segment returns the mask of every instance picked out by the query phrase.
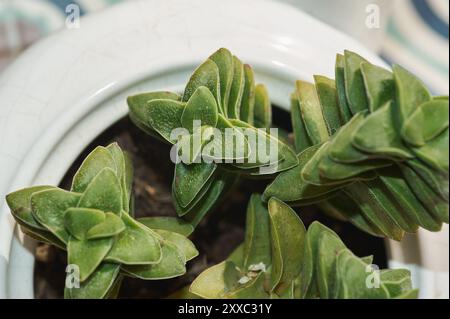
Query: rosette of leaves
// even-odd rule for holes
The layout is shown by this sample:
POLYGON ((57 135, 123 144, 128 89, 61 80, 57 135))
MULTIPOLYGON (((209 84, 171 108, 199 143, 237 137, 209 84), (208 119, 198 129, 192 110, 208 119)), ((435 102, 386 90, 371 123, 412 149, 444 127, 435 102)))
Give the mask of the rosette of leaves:
POLYGON ((372 267, 372 257, 359 258, 348 249, 335 232, 318 222, 312 223, 307 230, 298 216, 288 205, 275 198, 270 199, 267 208, 258 195, 252 195, 247 210, 246 235, 244 243, 235 250, 227 260, 207 269, 196 278, 190 287, 190 294, 204 298, 277 298, 296 299, 313 298, 332 299, 417 298, 417 290, 413 290, 409 271, 402 269, 392 269, 377 270, 372 267))
POLYGON ((335 80, 320 76, 314 76, 315 84, 299 81, 292 96, 292 120, 299 165, 292 169, 279 175, 263 194, 266 199, 275 196, 292 205, 305 205, 317 203, 328 213, 340 219, 349 220, 358 227, 371 234, 400 240, 405 232, 414 233, 420 227, 433 231, 441 230, 442 223, 449 223, 448 193, 449 133, 448 123, 449 109, 448 97, 433 97, 419 79, 398 65, 394 65, 391 72, 370 63, 355 53, 346 51, 344 55, 337 55, 335 80))
POLYGON ((68 264, 72 266, 66 281, 65 298, 104 298, 113 297, 117 294, 123 275, 150 280, 170 278, 182 275, 186 272, 185 263, 199 253, 186 237, 193 229, 174 218, 160 217, 143 218, 141 222, 133 218, 130 205, 133 169, 128 157, 115 142, 107 147, 97 147, 87 156, 73 178, 70 191, 51 186, 36 186, 20 190, 7 195, 6 199, 13 215, 24 233, 37 240, 54 245, 67 251, 68 264))
POLYGON ((271 125, 271 107, 266 88, 260 84, 256 85, 252 68, 248 65, 243 63, 226 49, 221 48, 213 54, 194 71, 187 84, 182 95, 170 92, 153 92, 136 95, 128 98, 131 119, 140 128, 149 134, 176 146, 180 161, 175 166, 172 192, 176 209, 179 214, 196 226, 201 219, 236 181, 239 176, 255 177, 274 174, 290 168, 298 164, 295 152, 285 143, 267 131, 271 125), (269 152, 268 156, 261 156, 256 142, 247 138, 246 132, 253 133, 258 142, 266 141, 266 145, 276 145, 277 152, 269 152), (224 138, 227 132, 234 134, 234 140, 224 138), (272 168, 266 170, 260 168, 272 168))

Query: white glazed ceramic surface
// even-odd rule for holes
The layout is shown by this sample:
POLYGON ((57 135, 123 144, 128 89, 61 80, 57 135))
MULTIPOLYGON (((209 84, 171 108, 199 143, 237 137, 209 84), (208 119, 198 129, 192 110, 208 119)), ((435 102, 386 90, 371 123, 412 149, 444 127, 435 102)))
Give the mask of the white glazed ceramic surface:
MULTIPOLYGON (((313 74, 324 74, 333 77, 335 54, 346 49, 355 50, 375 63, 384 64, 380 59, 353 40, 291 7, 268 1, 149 0, 126 2, 100 14, 82 19, 80 29, 64 30, 42 41, 27 51, 0 76, 0 298, 33 298, 33 242, 24 237, 17 229, 3 198, 10 191, 37 184, 58 184, 79 153, 100 133, 127 113, 126 96, 138 92, 161 89, 180 90, 197 64, 220 47, 226 47, 255 68, 257 80, 267 84, 274 103, 286 109, 295 79, 311 80, 313 74)), ((448 295, 448 235, 426 233, 406 248, 391 245, 393 264, 400 267, 409 253, 423 258, 415 258, 415 280, 423 286, 422 297, 437 297, 436 283, 426 288, 423 266, 428 266, 427 278, 436 278, 433 260, 427 258, 445 258, 438 276, 447 276, 447 291, 441 292, 448 295)))

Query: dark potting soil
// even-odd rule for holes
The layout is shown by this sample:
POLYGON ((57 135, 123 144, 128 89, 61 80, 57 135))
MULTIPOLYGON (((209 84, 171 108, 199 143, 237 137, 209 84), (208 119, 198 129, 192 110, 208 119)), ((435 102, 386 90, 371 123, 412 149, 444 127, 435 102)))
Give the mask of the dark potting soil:
MULTIPOLYGON (((146 281, 125 277, 118 298, 163 298, 189 284, 201 272, 206 268, 222 261, 243 241, 246 207, 251 193, 261 193, 269 181, 243 180, 217 207, 214 211, 209 212, 190 237, 199 251, 200 255, 188 263, 186 275, 174 279, 154 281, 146 281)), ((115 141, 131 155, 134 166, 135 217, 152 216, 176 216, 171 196, 171 185, 174 166, 169 157, 170 146, 146 135, 134 126, 128 118, 124 118, 109 128, 87 147, 74 163, 59 186, 69 190, 72 177, 84 158, 98 145, 106 145, 115 141)), ((349 248, 358 256, 374 255, 374 262, 381 267, 386 267, 386 253, 383 239, 373 237, 360 231, 349 223, 339 221, 326 216, 315 206, 295 208, 307 227, 313 220, 318 220, 337 232, 349 248)), ((35 298, 63 298, 63 294, 65 278, 66 252, 51 246, 41 243, 36 246, 36 259, 34 273, 35 298)), ((290 131, 289 115, 274 108, 274 123, 290 131)))

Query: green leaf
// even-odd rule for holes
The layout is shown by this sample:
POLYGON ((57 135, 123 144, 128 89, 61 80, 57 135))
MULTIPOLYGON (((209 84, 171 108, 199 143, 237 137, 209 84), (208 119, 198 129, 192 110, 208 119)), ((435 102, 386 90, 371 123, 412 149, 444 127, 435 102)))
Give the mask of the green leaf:
POLYGON ((244 73, 245 77, 244 82, 244 90, 242 95, 242 99, 240 113, 240 119, 245 122, 250 123, 248 124, 253 125, 254 116, 255 96, 255 90, 256 92, 254 76, 252 68, 248 64, 244 64, 244 73))
POLYGON ((172 144, 176 142, 175 129, 179 129, 182 128, 181 118, 185 108, 185 103, 173 100, 167 99, 156 99, 148 102, 146 110, 146 117, 148 120, 148 124, 157 132, 167 141, 172 144))
POLYGON ((194 230, 193 226, 189 223, 181 219, 175 217, 159 216, 153 216, 151 217, 143 217, 138 219, 138 221, 146 226, 151 229, 158 230, 164 230, 177 233, 185 236, 189 236, 194 230))
POLYGON ((233 80, 231 85, 230 92, 226 114, 228 118, 234 118, 238 119, 240 116, 240 107, 244 89, 245 84, 245 80, 244 69, 242 62, 235 56, 233 56, 233 80))
POLYGON ((404 237, 404 232, 394 221, 389 214, 391 206, 381 198, 377 197, 378 193, 363 182, 355 182, 355 183, 348 185, 344 190, 358 205, 366 218, 369 220, 388 237, 395 240, 400 240, 404 237))
POLYGON ((328 131, 321 109, 319 101, 314 85, 303 81, 297 81, 296 84, 302 118, 307 132, 312 144, 319 144, 329 139, 328 131))
POLYGON ((220 106, 221 97, 220 86, 219 69, 216 63, 211 60, 212 59, 208 59, 198 67, 191 76, 186 86, 182 99, 183 102, 187 102, 197 89, 198 87, 203 86, 207 87, 213 95, 220 106))
POLYGON ((409 270, 403 269, 388 269, 380 271, 380 277, 381 281, 388 291, 391 298, 395 297, 400 296, 404 293, 412 290, 411 274, 409 270))
POLYGON ((435 138, 446 129, 449 127, 449 105, 448 101, 440 100, 433 100, 422 104, 417 108, 405 122, 403 125, 401 133, 404 140, 413 146, 422 146, 427 142, 435 138))
POLYGON ((318 165, 319 174, 323 177, 327 179, 334 180, 343 180, 355 178, 362 174, 373 170, 382 167, 386 167, 392 165, 392 163, 388 161, 384 160, 373 160, 363 161, 356 163, 349 164, 336 162, 328 156, 324 156, 320 161, 318 165))
POLYGON ((105 216, 104 212, 99 210, 93 209, 73 207, 72 208, 68 208, 64 214, 64 224, 68 232, 74 237, 79 240, 86 239, 86 234, 90 229, 96 225, 101 223, 105 220, 105 216))
POLYGON ((317 93, 321 107, 324 119, 327 126, 328 132, 330 136, 334 134, 344 123, 341 119, 339 109, 337 95, 334 80, 328 78, 323 76, 315 75, 314 77, 317 93))
POLYGON ((214 127, 217 125, 218 115, 218 107, 215 98, 209 90, 209 89, 203 86, 199 86, 187 102, 181 118, 181 122, 184 128, 188 129, 192 134, 194 131, 194 121, 199 121, 199 127, 205 125, 214 127))
POLYGON ((210 186, 207 191, 198 202, 189 209, 189 212, 186 213, 183 218, 190 222, 190 223, 194 228, 199 224, 202 219, 209 211, 213 210, 215 206, 221 199, 230 189, 235 184, 238 179, 238 176, 224 172, 221 172, 214 180, 210 186))
POLYGON ((439 220, 446 222, 448 222, 449 216, 449 206, 447 201, 445 201, 432 190, 419 176, 415 171, 408 166, 400 164, 399 166, 408 185, 417 198, 423 205, 428 211, 431 215, 435 223, 430 223, 430 229, 433 229, 433 231, 438 231, 441 227, 439 220))
POLYGON ((302 222, 296 213, 288 206, 275 198, 271 198, 268 203, 268 207, 270 219, 270 225, 272 244, 272 255, 271 286, 273 291, 278 294, 282 293, 299 274, 300 270, 298 266, 302 262, 303 256, 303 252, 298 248, 303 246, 306 230, 302 222))
POLYGON ((199 253, 192 242, 184 236, 175 232, 160 229, 156 229, 155 232, 161 236, 164 240, 174 245, 184 257, 185 262, 189 261, 196 257, 199 253))
POLYGON ((440 171, 441 173, 448 174, 449 168, 449 131, 447 128, 446 130, 432 140, 431 140, 424 145, 420 147, 412 147, 411 149, 414 154, 420 159, 436 170, 440 171))
POLYGON ((77 193, 70 192, 57 188, 34 192, 31 197, 31 205, 34 218, 59 239, 66 244, 69 236, 65 228, 64 221, 64 214, 67 209, 71 207, 76 207, 81 195, 77 193))
POLYGON ((341 269, 341 278, 347 288, 345 291, 345 296, 350 299, 384 299, 389 298, 389 294, 385 286, 381 283, 379 287, 370 287, 365 283, 369 280, 368 275, 372 274, 367 271, 367 265, 349 251, 344 249, 341 253, 344 257, 346 254, 348 258, 340 259, 337 267, 341 269), (341 262, 342 259, 345 262, 341 262))
POLYGON ((102 263, 96 270, 88 279, 81 283, 79 288, 68 288, 66 287, 64 293, 64 297, 70 299, 99 299, 107 297, 110 291, 114 286, 116 281, 119 274, 120 266, 116 264, 108 263, 102 263))
POLYGON ((271 197, 275 197, 287 202, 293 202, 305 199, 315 198, 321 195, 331 193, 337 188, 332 185, 314 185, 307 182, 303 179, 301 173, 305 165, 312 157, 321 145, 316 145, 305 150, 298 155, 299 164, 291 169, 280 173, 270 185, 264 191, 263 197, 266 201, 271 197))
POLYGON ((107 212, 105 215, 105 220, 89 229, 86 235, 86 239, 94 239, 115 236, 119 234, 127 228, 122 220, 122 219, 115 214, 107 212))
POLYGON ((182 99, 178 94, 170 92, 160 91, 144 93, 136 95, 127 97, 127 103, 129 107, 129 114, 130 118, 135 125, 148 134, 154 136, 158 135, 153 128, 149 122, 148 113, 148 102, 155 99, 161 99, 178 101, 182 99))
POLYGON ((417 159, 413 159, 405 162, 405 164, 413 170, 430 188, 444 200, 448 202, 449 196, 449 191, 448 174, 440 174, 427 166, 424 163, 417 159))
POLYGON ((130 206, 129 208, 132 190, 133 172, 133 167, 131 161, 126 153, 121 149, 117 143, 112 143, 106 147, 110 152, 116 164, 116 170, 117 176, 120 182, 122 191, 122 197, 123 209, 127 212, 129 212, 130 206))
MULTIPOLYGON (((320 146, 320 147, 312 156, 310 160, 305 164, 301 172, 302 178, 307 182, 311 184, 319 186, 326 185, 340 185, 348 183, 349 181, 364 180, 369 180, 375 178, 376 176, 375 172, 370 171, 354 176, 349 177, 346 179, 331 179, 321 174, 321 172, 319 169, 321 163, 327 156, 328 150, 330 146, 330 142, 326 142, 320 146)), ((346 171, 351 173, 351 168, 349 172, 348 168, 346 171)), ((362 169, 363 173, 366 169, 362 169)))
POLYGON ((33 216, 31 206, 31 197, 34 193, 45 190, 54 189, 54 187, 50 186, 35 186, 33 187, 25 188, 11 193, 6 196, 6 201, 15 219, 20 223, 25 226, 34 230, 46 230, 43 226, 39 224, 33 216))
POLYGON ((115 173, 116 169, 116 164, 112 155, 106 147, 98 146, 86 157, 79 168, 75 174, 73 178, 72 184, 71 191, 80 193, 84 192, 92 181, 98 174, 101 171, 105 168, 111 168, 115 173))
POLYGON ((361 65, 361 70, 363 78, 368 101, 370 113, 375 111, 387 103, 391 100, 395 99, 395 83, 393 78, 393 74, 389 71, 379 67, 367 62, 363 62, 361 65))
POLYGON ((336 87, 339 105, 339 110, 341 115, 341 119, 345 122, 348 122, 352 117, 352 116, 348 102, 345 87, 345 70, 344 72, 345 64, 345 60, 343 55, 337 53, 336 57, 335 68, 335 77, 336 87))
POLYGON ((126 214, 122 214, 122 219, 126 227, 118 236, 111 250, 106 257, 105 260, 129 265, 155 264, 161 262, 161 248, 158 237, 149 229, 133 219, 126 214))
POLYGON ((233 263, 228 261, 224 261, 205 270, 193 281, 190 287, 190 292, 207 299, 218 299, 223 297, 224 292, 233 290, 241 276, 233 263))
POLYGON ((67 244, 68 260, 68 265, 77 265, 79 269, 80 281, 82 282, 86 280, 96 269, 110 250, 113 244, 113 238, 98 239, 90 240, 79 240, 70 236, 67 244))
POLYGON ((378 178, 371 181, 366 182, 366 184, 370 190, 372 196, 378 200, 384 208, 387 214, 394 222, 397 225, 403 230, 410 233, 413 233, 417 231, 417 226, 410 217, 410 207, 406 206, 401 200, 398 196, 394 196, 391 190, 382 180, 382 178, 378 178))
POLYGON ((440 230, 441 224, 434 219, 429 213, 428 211, 418 199, 400 172, 392 170, 387 171, 383 170, 380 179, 394 196, 398 202, 403 208, 404 211, 408 212, 406 216, 409 220, 408 224, 416 227, 408 228, 410 232, 415 232, 417 229, 417 225, 429 230, 434 231, 440 230))
POLYGON ((360 112, 355 115, 342 127, 339 130, 332 138, 328 153, 330 157, 333 161, 344 163, 354 163, 359 162, 373 158, 375 158, 378 156, 365 152, 363 152, 353 146, 351 142, 352 140, 352 136, 355 131, 363 122, 365 118, 365 112, 360 112))
POLYGON ((212 176, 217 166, 215 163, 208 163, 204 162, 202 163, 187 165, 181 163, 175 164, 175 170, 172 190, 177 202, 183 207, 187 206, 191 203, 207 182, 212 176))
POLYGON ((304 123, 302 118, 299 100, 296 92, 291 95, 291 118, 293 130, 294 137, 295 147, 296 152, 299 153, 303 152, 307 148, 313 145, 311 141, 309 137, 304 123))
POLYGON ((271 105, 269 96, 268 92, 266 88, 263 84, 257 84, 255 88, 254 118, 253 123, 256 128, 270 128, 272 121, 272 116, 271 105))
POLYGON ((221 48, 208 58, 214 61, 218 68, 219 77, 220 81, 220 91, 221 103, 218 103, 219 109, 222 114, 224 114, 224 110, 227 110, 231 87, 233 79, 233 57, 229 50, 221 48))
POLYGON ((348 102, 352 114, 355 114, 361 111, 364 111, 369 109, 365 88, 364 81, 361 69, 361 65, 363 62, 367 62, 365 59, 353 52, 345 51, 344 56, 344 65, 345 85, 345 89, 348 102))
POLYGON ((318 255, 316 260, 317 268, 316 267, 318 282, 318 286, 320 293, 322 299, 327 299, 332 297, 332 294, 335 290, 335 286, 337 286, 335 275, 336 260, 337 256, 341 250, 346 249, 346 247, 336 234, 329 229, 318 238, 318 255))
POLYGON ((168 279, 180 276, 186 273, 185 262, 185 256, 179 251, 175 245, 169 242, 163 242, 161 246, 162 257, 159 263, 148 265, 129 265, 123 266, 123 269, 126 274, 130 276, 146 280, 153 280, 168 279))
POLYGON ((394 103, 387 103, 376 111, 367 116, 363 122, 356 128, 353 134, 353 145, 362 151, 380 155, 402 159, 407 159, 413 157, 409 150, 405 146, 402 142, 396 127, 396 123, 394 120, 395 112, 397 111, 394 103))
POLYGON ((358 228, 367 233, 377 237, 384 237, 384 235, 378 227, 377 227, 365 217, 359 206, 344 192, 340 192, 338 195, 319 203, 319 207, 326 213, 332 216, 338 216, 349 221, 358 228))
POLYGON ((113 169, 109 168, 103 168, 92 180, 79 200, 78 207, 87 208, 91 208, 101 210, 105 212, 111 212, 120 215, 122 210, 122 192, 120 187, 120 183, 113 169))
POLYGON ((429 92, 420 80, 399 65, 394 65, 393 68, 395 82, 396 88, 396 97, 398 102, 399 108, 399 112, 401 123, 403 124, 405 120, 409 118, 414 111, 422 104, 426 102, 431 100, 431 96, 429 92))
POLYGON ((263 203, 259 194, 252 194, 247 208, 246 217, 246 233, 244 245, 244 250, 243 254, 244 258, 243 267, 247 270, 249 266, 262 263, 267 269, 271 263, 271 250, 270 235, 269 214, 267 209, 263 203))

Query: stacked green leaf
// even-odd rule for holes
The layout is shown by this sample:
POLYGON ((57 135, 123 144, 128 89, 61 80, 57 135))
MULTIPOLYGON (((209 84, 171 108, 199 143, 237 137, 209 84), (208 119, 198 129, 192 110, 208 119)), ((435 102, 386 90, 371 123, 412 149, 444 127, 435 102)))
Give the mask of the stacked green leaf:
POLYGON ((271 175, 294 167, 298 162, 294 151, 276 136, 270 135, 268 130, 271 125, 271 106, 267 91, 262 84, 255 85, 254 75, 251 67, 243 63, 226 49, 219 49, 195 70, 188 82, 182 95, 169 92, 155 92, 139 94, 128 98, 131 118, 136 125, 149 134, 176 146, 176 163, 172 191, 176 209, 179 215, 196 225, 236 181, 239 175, 252 176, 271 175), (276 145, 278 152, 272 152, 267 156, 257 149, 260 141, 265 141, 267 145, 276 145), (257 141, 250 140, 246 132, 254 133, 257 141), (226 139, 227 132, 234 135, 234 140, 226 139))
POLYGON ((409 271, 403 269, 389 270, 378 270, 373 266, 371 257, 359 258, 352 253, 332 230, 317 222, 310 225, 307 231, 297 214, 287 205, 274 197, 269 200, 267 209, 258 195, 252 195, 247 209, 246 236, 243 245, 239 246, 226 261, 207 269, 196 278, 190 287, 190 293, 184 290, 177 296, 186 297, 199 296, 203 298, 319 298, 327 299, 336 298, 342 299, 367 298, 417 298, 417 290, 413 290, 409 271))
POLYGON ((186 237, 193 229, 174 219, 158 217, 146 218, 141 222, 135 220, 130 212, 131 193, 133 169, 128 157, 115 142, 106 147, 97 147, 86 158, 74 176, 70 191, 51 186, 36 186, 20 190, 7 195, 6 199, 14 217, 24 233, 38 240, 58 247, 67 251, 68 263, 73 271, 69 272, 65 292, 65 298, 101 298, 114 297, 118 290, 123 275, 150 280, 170 278, 182 275, 186 272, 185 263, 199 254, 193 245, 186 237))
POLYGON ((433 97, 419 79, 398 65, 393 66, 392 72, 374 65, 354 53, 346 51, 344 55, 337 55, 335 80, 320 76, 314 76, 315 84, 299 81, 292 97, 292 120, 299 165, 279 175, 263 194, 266 199, 275 196, 292 205, 304 205, 316 203, 333 216, 350 221, 368 233, 400 240, 406 232, 415 232, 420 227, 437 232, 449 219, 448 195, 449 131, 448 123, 449 111, 448 97, 433 97))

